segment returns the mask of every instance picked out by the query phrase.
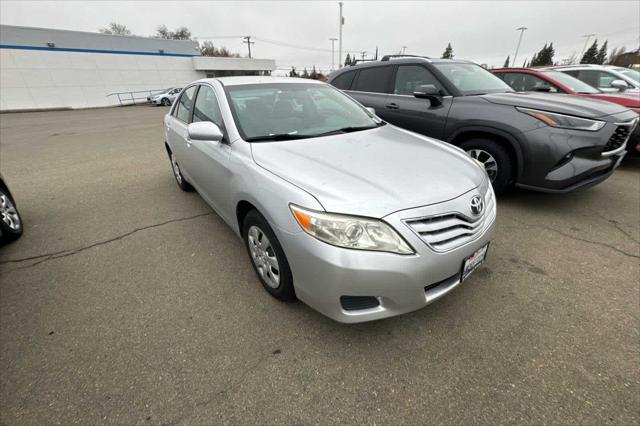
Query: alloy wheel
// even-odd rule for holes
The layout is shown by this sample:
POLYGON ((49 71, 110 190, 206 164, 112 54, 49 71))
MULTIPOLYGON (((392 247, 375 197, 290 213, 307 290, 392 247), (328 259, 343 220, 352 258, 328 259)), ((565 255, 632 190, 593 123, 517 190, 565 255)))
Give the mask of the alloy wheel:
POLYGON ((21 226, 21 221, 17 211, 15 207, 10 199, 6 194, 0 193, 0 216, 3 222, 11 229, 15 231, 19 231, 21 226))
POLYGON ((181 174, 180 169, 174 154, 172 152, 171 157, 171 161, 172 167, 175 177, 179 184, 182 184, 183 179, 181 174))
POLYGON ((471 149, 467 151, 470 156, 478 161, 483 164, 486 172, 492 183, 496 179, 498 172, 498 167, 497 162, 493 156, 488 152, 484 150, 480 149, 471 149))
POLYGON ((267 285, 272 288, 278 288, 280 284, 280 270, 278 260, 275 252, 266 234, 258 227, 254 225, 249 228, 247 235, 248 244, 252 260, 259 274, 267 285))

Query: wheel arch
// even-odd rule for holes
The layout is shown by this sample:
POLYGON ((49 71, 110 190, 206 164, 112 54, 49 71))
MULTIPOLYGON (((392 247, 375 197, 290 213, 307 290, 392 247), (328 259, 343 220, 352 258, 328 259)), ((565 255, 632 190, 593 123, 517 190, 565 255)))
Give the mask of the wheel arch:
POLYGON ((507 132, 497 129, 478 126, 461 128, 455 132, 449 137, 448 142, 454 145, 458 146, 471 139, 480 138, 490 139, 496 141, 506 148, 510 156, 514 161, 514 178, 517 182, 522 172, 523 164, 523 156, 519 141, 512 135, 507 132))

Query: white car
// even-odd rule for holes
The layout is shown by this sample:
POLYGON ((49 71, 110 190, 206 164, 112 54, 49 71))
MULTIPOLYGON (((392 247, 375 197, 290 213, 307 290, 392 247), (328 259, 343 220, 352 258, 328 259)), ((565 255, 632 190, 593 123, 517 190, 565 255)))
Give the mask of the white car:
POLYGON ((579 65, 556 67, 551 68, 572 76, 588 84, 605 92, 615 92, 640 93, 640 72, 633 69, 610 65, 599 65, 586 64, 579 65))
POLYGON ((177 96, 179 95, 183 88, 170 88, 165 90, 164 90, 159 93, 151 95, 152 96, 147 97, 147 101, 153 104, 158 105, 168 106, 172 105, 177 96))

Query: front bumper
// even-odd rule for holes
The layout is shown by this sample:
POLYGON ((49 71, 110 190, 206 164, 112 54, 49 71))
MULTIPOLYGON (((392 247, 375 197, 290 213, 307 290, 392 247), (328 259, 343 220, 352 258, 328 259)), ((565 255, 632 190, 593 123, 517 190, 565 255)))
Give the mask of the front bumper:
MULTIPOLYGON (((610 122, 601 130, 597 132, 590 132, 561 129, 546 126, 524 133, 526 140, 522 145, 524 162, 522 172, 516 183, 518 187, 552 193, 564 193, 595 186, 608 178, 620 164, 622 159, 627 153, 624 145, 612 151, 606 151, 605 146, 617 128, 619 123, 610 122)), ((630 118, 636 118, 634 113, 630 118)))
POLYGON ((429 206, 402 211, 387 216, 383 219, 395 228, 417 252, 412 255, 401 255, 389 253, 344 249, 324 243, 301 231, 293 234, 280 230, 278 236, 288 259, 293 275, 295 291, 299 299, 328 317, 343 323, 354 323, 381 319, 417 310, 433 302, 448 293, 459 285, 464 260, 490 241, 495 224, 495 202, 492 207, 493 212, 482 231, 472 240, 461 246, 446 252, 435 252, 402 221, 406 219, 436 215, 446 212, 460 212, 468 208, 469 200, 478 190, 474 190, 453 200, 429 206), (348 310, 341 303, 341 296, 366 296, 378 298, 378 306, 364 309, 348 310))

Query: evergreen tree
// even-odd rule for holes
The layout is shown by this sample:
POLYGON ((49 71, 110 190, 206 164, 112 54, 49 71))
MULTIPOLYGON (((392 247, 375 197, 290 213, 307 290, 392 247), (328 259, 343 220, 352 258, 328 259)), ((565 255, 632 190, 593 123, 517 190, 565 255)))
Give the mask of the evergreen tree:
POLYGON ((597 54, 596 58, 597 64, 605 64, 607 57, 607 55, 608 41, 605 41, 602 45, 597 54))
POLYGON ((294 66, 292 66, 292 68, 290 72, 289 73, 289 77, 297 77, 299 76, 294 66))
POLYGON ((582 64, 596 64, 598 59, 597 57, 598 55, 598 51, 597 38, 588 50, 585 52, 580 62, 582 64))
POLYGON ((503 66, 504 68, 508 68, 510 63, 510 56, 507 56, 507 57, 503 66))
POLYGON ((531 66, 544 66, 553 65, 553 57, 555 53, 552 42, 548 45, 545 43, 544 47, 536 54, 534 56, 531 61, 531 66))
POLYGON ((448 43, 448 44, 444 52, 443 51, 442 59, 453 59, 454 57, 453 49, 452 48, 451 43, 448 43))
MULTIPOLYGON (((531 65, 534 66, 536 65, 538 60, 537 58, 537 54, 534 53, 534 54, 531 60, 531 65)), ((526 67, 527 67, 526 61, 525 59, 525 64, 522 65, 526 67)))
POLYGON ((345 59, 344 66, 350 66, 351 64, 351 57, 349 53, 347 53, 347 55, 345 59))
POLYGON ((301 76, 303 78, 309 78, 310 76, 306 68, 307 67, 305 67, 301 76))

